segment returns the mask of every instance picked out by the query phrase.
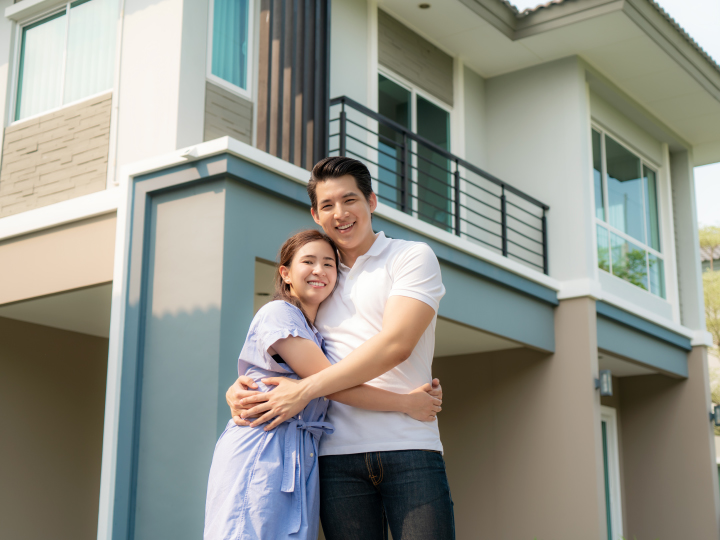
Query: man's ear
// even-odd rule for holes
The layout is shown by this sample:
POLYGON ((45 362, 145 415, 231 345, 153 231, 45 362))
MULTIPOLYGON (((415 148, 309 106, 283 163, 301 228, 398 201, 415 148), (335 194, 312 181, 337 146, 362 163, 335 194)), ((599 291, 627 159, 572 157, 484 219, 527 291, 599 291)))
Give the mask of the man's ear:
POLYGON ((371 213, 372 213, 376 210, 378 202, 375 192, 371 192, 370 196, 368 200, 369 205, 371 213))
POLYGON ((310 209, 312 217, 316 224, 321 225, 315 208, 314 207, 310 207, 312 208, 310 209))

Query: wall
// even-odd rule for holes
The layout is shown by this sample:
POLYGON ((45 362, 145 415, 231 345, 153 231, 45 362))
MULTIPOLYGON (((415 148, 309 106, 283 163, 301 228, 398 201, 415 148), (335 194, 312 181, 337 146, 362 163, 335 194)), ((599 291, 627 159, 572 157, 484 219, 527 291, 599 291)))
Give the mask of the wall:
POLYGON ((217 85, 206 82, 204 132, 203 140, 206 141, 225 136, 229 136, 235 139, 252 145, 253 103, 226 90, 217 85))
POLYGON ((205 106, 205 91, 208 18, 208 0, 125 0, 124 7, 118 104, 117 161, 118 170, 124 165, 173 151, 179 148, 203 142, 203 121, 205 106))
POLYGON ((0 317, 0 409, 4 412, 0 416, 0 461, 2 465, 0 487, 0 537, 28 540, 39 540, 51 537, 57 540, 94 540, 97 536, 98 501, 108 346, 107 339, 6 319, 0 317))
POLYGON ((464 101, 465 149, 464 156, 467 161, 481 168, 485 168, 487 161, 487 143, 485 134, 486 126, 485 97, 485 80, 473 71, 465 67, 463 75, 464 87, 464 101))
POLYGON ((371 22, 367 2, 352 0, 334 0, 332 3, 331 16, 330 95, 330 99, 345 95, 363 104, 368 105, 370 84, 377 86, 376 74, 372 80, 368 82, 368 67, 371 63, 369 37, 371 22))
POLYGON ((106 93, 58 111, 16 123, 5 129, 0 177, 0 218, 105 189, 106 185, 110 128, 110 118, 112 94, 106 93))
POLYGON ((689 378, 680 381, 657 375, 627 377, 620 380, 620 395, 626 502, 627 537, 650 538, 717 538, 719 534, 719 521, 717 475, 712 427, 707 417, 710 406, 707 360, 705 347, 695 347, 688 357, 689 378))
POLYGON ((605 525, 599 398, 592 385, 593 371, 597 369, 594 303, 586 298, 561 302, 555 313, 556 353, 547 356, 523 348, 483 354, 436 359, 433 365, 433 375, 440 378, 444 391, 443 411, 438 418, 454 505, 458 538, 491 538, 500 540, 533 539, 575 540, 579 538, 600 540, 607 537, 605 525))
POLYGON ((439 99, 449 105, 453 105, 453 58, 417 34, 383 11, 378 10, 378 62, 439 99))
POLYGON ((594 237, 594 225, 592 219, 590 112, 583 67, 577 58, 571 57, 485 80, 487 127, 487 171, 550 206, 548 214, 549 273, 552 277, 562 280, 584 279, 595 276, 594 237))

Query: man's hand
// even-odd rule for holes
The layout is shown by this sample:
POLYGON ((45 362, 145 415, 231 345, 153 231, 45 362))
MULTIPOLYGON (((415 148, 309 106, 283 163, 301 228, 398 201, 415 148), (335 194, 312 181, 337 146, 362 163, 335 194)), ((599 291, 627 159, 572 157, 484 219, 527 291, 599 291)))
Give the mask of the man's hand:
POLYGON ((247 410, 241 412, 243 419, 262 415, 248 425, 255 427, 275 418, 269 425, 265 427, 265 431, 269 431, 302 411, 312 398, 306 396, 305 388, 301 381, 284 377, 274 377, 261 380, 265 385, 273 385, 277 387, 271 391, 243 399, 242 404, 247 410))
POLYGON ((442 391, 439 385, 439 381, 434 378, 433 383, 438 382, 437 386, 435 387, 427 383, 407 394, 407 408, 404 413, 417 420, 427 422, 435 421, 438 412, 442 411, 442 400, 435 396, 439 395, 442 396, 442 391))
POLYGON ((245 376, 240 376, 232 386, 226 391, 226 400, 231 411, 232 418, 236 425, 241 426, 247 426, 251 423, 241 417, 241 413, 247 409, 241 403, 242 399, 259 393, 261 392, 249 390, 259 388, 252 378, 245 376))

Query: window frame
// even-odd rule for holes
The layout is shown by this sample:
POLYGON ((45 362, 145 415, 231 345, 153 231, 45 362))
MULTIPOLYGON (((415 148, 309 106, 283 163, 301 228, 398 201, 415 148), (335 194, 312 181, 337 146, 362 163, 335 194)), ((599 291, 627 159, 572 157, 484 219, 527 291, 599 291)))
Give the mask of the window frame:
MULTIPOLYGON (((107 89, 67 103, 62 103, 65 92, 65 82, 67 63, 67 50, 71 7, 75 0, 66 0, 66 1, 42 13, 21 21, 16 24, 17 31, 14 40, 14 51, 12 55, 14 62, 12 70, 10 98, 8 104, 6 127, 17 125, 61 110, 114 91, 116 84, 116 76, 114 68, 113 84, 107 89), (63 66, 61 84, 60 105, 21 119, 16 119, 19 91, 23 33, 26 27, 39 23, 62 12, 67 17, 66 22, 65 39, 63 55, 63 66)), ((117 38, 112 62, 117 62, 117 38)))
POLYGON ((207 55, 206 56, 206 80, 232 93, 249 100, 252 101, 253 97, 253 90, 255 81, 254 72, 255 60, 254 56, 255 50, 255 28, 256 24, 255 17, 256 9, 255 0, 248 0, 248 26, 247 71, 246 75, 247 89, 244 89, 217 76, 212 73, 213 38, 214 24, 214 6, 215 0, 209 0, 207 55))
MULTIPOLYGON (((603 203, 603 213, 605 220, 598 218, 596 213, 597 201, 594 201, 592 210, 595 240, 595 265, 598 270, 622 280, 612 272, 612 233, 626 241, 641 247, 646 251, 646 274, 648 282, 648 289, 638 288, 662 300, 667 301, 668 287, 668 280, 666 268, 666 258, 662 251, 656 250, 646 243, 649 236, 647 219, 648 211, 646 206, 647 196, 645 188, 645 182, 641 182, 643 215, 642 216, 643 228, 646 242, 642 242, 628 234, 612 226, 609 221, 609 197, 607 177, 606 136, 610 136, 616 143, 640 160, 643 175, 645 167, 654 173, 656 186, 656 200, 658 220, 658 233, 661 249, 666 245, 663 236, 663 223, 666 219, 662 214, 662 199, 663 195, 659 185, 660 181, 660 167, 648 159, 641 153, 623 141, 623 139, 594 121, 591 124, 591 142, 593 129, 600 134, 601 166, 601 176, 603 203), (649 258, 647 254, 651 254, 663 261, 663 284, 664 296, 652 292, 650 284, 650 273, 649 258), (598 226, 602 226, 608 233, 608 258, 609 272, 599 267, 597 234, 598 226)), ((595 192, 594 179, 594 172, 591 176, 593 198, 595 192)), ((591 165, 591 171, 595 169, 591 165)))
MULTIPOLYGON (((624 534, 623 528, 622 495, 620 470, 619 455, 619 446, 617 412, 615 408, 601 405, 600 419, 601 439, 602 445, 602 422, 606 422, 606 437, 608 469, 608 481, 610 489, 610 493, 609 497, 611 502, 610 515, 612 527, 613 540, 621 539, 624 534)), ((603 463, 603 474, 605 472, 603 463)))

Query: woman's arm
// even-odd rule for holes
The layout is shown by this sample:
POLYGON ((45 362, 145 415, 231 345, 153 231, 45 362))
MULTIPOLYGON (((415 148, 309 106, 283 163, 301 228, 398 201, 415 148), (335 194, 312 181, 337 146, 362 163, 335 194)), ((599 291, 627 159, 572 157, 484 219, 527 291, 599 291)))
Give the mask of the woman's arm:
MULTIPOLYGON (((326 398, 352 406, 368 410, 387 412, 402 412, 420 421, 433 421, 440 410, 442 401, 437 397, 439 391, 434 391, 429 383, 407 394, 400 394, 364 384, 336 392, 326 398)), ((278 341, 269 349, 270 354, 278 353, 301 378, 306 378, 332 366, 329 361, 316 344, 307 339, 291 336, 278 341)))

